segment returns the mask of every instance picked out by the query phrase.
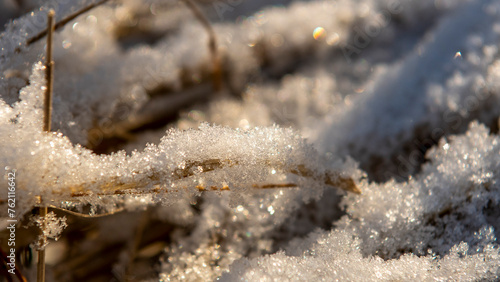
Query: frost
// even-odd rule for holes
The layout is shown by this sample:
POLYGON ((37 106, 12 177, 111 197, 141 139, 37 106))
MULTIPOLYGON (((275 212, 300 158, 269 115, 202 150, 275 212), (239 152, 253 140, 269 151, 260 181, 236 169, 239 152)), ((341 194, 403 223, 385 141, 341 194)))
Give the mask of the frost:
POLYGON ((429 153, 430 162, 417 177, 405 183, 388 182, 380 185, 366 183, 362 184, 363 194, 360 198, 348 196, 345 200, 347 214, 336 223, 338 230, 315 232, 305 239, 296 239, 281 253, 251 260, 242 259, 232 265, 229 274, 223 276, 223 281, 231 281, 240 279, 269 281, 284 280, 300 281, 304 280, 327 281, 334 279, 343 279, 359 281, 375 277, 379 280, 418 280, 447 279, 456 280, 495 279, 499 276, 500 251, 496 242, 499 224, 497 219, 490 218, 487 211, 500 203, 498 177, 489 172, 499 170, 498 154, 500 138, 488 136, 488 129, 474 122, 465 136, 457 136, 450 139, 450 143, 440 142, 440 148, 429 153))
MULTIPOLYGON (((17 186, 18 192, 23 194, 22 200, 26 205, 19 204, 18 209, 27 210, 41 197, 44 203, 52 203, 57 206, 72 199, 88 202, 92 204, 116 208, 116 202, 110 198, 103 199, 92 197, 119 194, 137 195, 156 194, 155 198, 142 198, 143 203, 161 201, 168 203, 173 196, 165 194, 185 192, 192 195, 198 194, 201 190, 221 190, 230 188, 236 191, 248 191, 263 184, 264 187, 292 183, 297 186, 319 187, 303 199, 320 196, 322 185, 327 184, 349 190, 356 190, 355 184, 346 173, 338 171, 338 164, 331 165, 323 158, 293 130, 276 127, 258 128, 244 131, 204 124, 197 130, 169 130, 158 145, 148 145, 143 152, 134 151, 130 156, 120 152, 110 155, 96 155, 79 145, 74 145, 62 134, 45 133, 40 130, 42 117, 41 102, 44 87, 43 66, 39 63, 34 66, 30 86, 21 90, 20 99, 13 108, 3 104, 2 128, 5 132, 1 148, 4 163, 16 168, 19 175, 17 186), (33 161, 31 166, 26 163, 27 158, 33 161)), ((136 204, 128 198, 123 199, 132 206, 136 204)))
POLYGON ((47 238, 58 240, 63 230, 68 226, 66 217, 57 217, 54 212, 49 212, 45 217, 38 216, 34 216, 31 221, 38 227, 42 230, 42 234, 38 235, 36 243, 34 244, 36 249, 43 249, 47 246, 48 242, 46 239, 47 238), (45 242, 42 246, 40 242, 45 242))
POLYGON ((234 281, 239 280, 258 281, 329 281, 336 280, 361 281, 371 280, 384 281, 423 281, 450 280, 461 281, 483 279, 490 280, 498 276, 498 262, 500 255, 498 247, 493 244, 487 244, 485 252, 478 254, 467 255, 468 243, 462 243, 453 247, 448 254, 441 258, 433 254, 419 257, 412 254, 403 255, 399 259, 385 261, 378 256, 363 257, 359 250, 360 242, 354 234, 343 231, 337 232, 333 231, 329 233, 323 232, 313 233, 307 241, 312 246, 301 254, 293 256, 287 256, 285 252, 279 252, 275 254, 251 260, 239 260, 232 265, 229 273, 222 276, 220 281, 234 281))
POLYGON ((464 130, 470 121, 478 119, 485 123, 496 122, 496 116, 488 108, 499 103, 497 82, 489 77, 498 75, 496 57, 489 52, 497 53, 500 40, 498 29, 499 17, 495 11, 499 8, 497 3, 489 1, 469 1, 458 9, 441 20, 425 39, 415 46, 415 50, 394 63, 374 65, 380 69, 373 73, 364 85, 358 86, 363 95, 353 95, 348 104, 341 107, 335 107, 332 114, 326 120, 325 126, 319 127, 313 134, 319 145, 326 150, 350 155, 364 163, 363 167, 374 179, 386 181, 393 177, 400 181, 418 170, 426 149, 437 143, 442 136, 464 130), (370 137, 371 143, 360 143, 354 141, 370 137), (457 51, 461 51, 462 57, 455 57, 457 51))

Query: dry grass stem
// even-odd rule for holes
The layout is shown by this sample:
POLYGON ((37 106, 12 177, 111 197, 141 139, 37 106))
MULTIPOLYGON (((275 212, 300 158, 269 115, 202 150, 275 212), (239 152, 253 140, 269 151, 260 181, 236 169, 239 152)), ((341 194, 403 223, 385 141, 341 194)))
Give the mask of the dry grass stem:
POLYGON ((193 1, 189 0, 184 0, 184 1, 193 14, 200 22, 203 26, 207 32, 209 37, 209 48, 212 59, 213 73, 212 72, 213 78, 213 87, 216 92, 222 90, 222 72, 220 58, 218 51, 217 38, 212 26, 209 21, 200 10, 193 1))
MULTIPOLYGON (((54 23, 55 11, 50 9, 47 16, 48 23, 47 24, 47 35, 46 74, 47 85, 45 94, 44 107, 44 113, 43 130, 49 132, 51 128, 52 100, 54 63, 52 58, 53 46, 54 23)), ((44 223, 40 227, 41 231, 41 235, 39 244, 40 248, 38 251, 37 276, 37 282, 45 282, 45 246, 48 238, 43 234, 46 227, 44 223)), ((39 207, 39 214, 43 219, 47 214, 47 206, 39 207)))
MULTIPOLYGON (((43 231, 46 227, 44 222, 40 227, 42 236, 39 242, 40 248, 38 251, 37 273, 37 282, 44 282, 45 280, 45 246, 47 239, 45 235, 44 237, 43 231)), ((47 215, 47 208, 46 206, 44 207, 40 207, 39 210, 39 216, 43 218, 47 215)))
MULTIPOLYGON (((78 198, 93 196, 134 195, 143 195, 165 193, 170 190, 164 187, 165 176, 166 172, 154 171, 149 176, 137 181, 132 181, 124 183, 116 177, 112 177, 100 183, 96 189, 96 183, 84 183, 62 189, 69 192, 69 199, 78 201, 78 198)), ((361 192, 352 178, 342 176, 337 172, 327 172, 323 174, 316 173, 304 165, 300 165, 291 169, 283 168, 283 165, 278 165, 267 162, 262 165, 276 167, 282 167, 283 172, 297 175, 305 178, 318 179, 328 186, 337 187, 349 192, 360 194, 361 192)), ((190 177, 200 173, 204 173, 238 165, 237 161, 213 159, 202 161, 186 161, 182 168, 177 168, 167 176, 172 182, 190 177)), ((297 188, 300 186, 295 183, 266 183, 251 185, 255 189, 270 189, 297 188)), ((220 187, 214 186, 206 187, 198 184, 195 188, 199 191, 227 191, 232 190, 227 186, 220 187)), ((6 199, 0 199, 0 204, 6 203, 6 199)), ((40 197, 39 202, 40 206, 44 204, 40 197)), ((188 189, 186 187, 178 189, 188 189)))
MULTIPOLYGON (((161 172, 154 172, 149 176, 141 181, 124 183, 115 178, 110 179, 102 184, 98 187, 99 192, 93 192, 89 189, 93 184, 83 184, 69 188, 71 192, 71 197, 76 198, 94 195, 103 196, 120 195, 124 195, 128 194, 135 195, 151 194, 167 192, 167 188, 159 188, 163 186, 160 180, 161 172)), ((173 181, 178 180, 192 176, 202 171, 203 173, 213 171, 227 167, 238 165, 238 161, 211 159, 203 161, 189 161, 185 162, 184 168, 178 168, 171 173, 170 178, 173 181)), ((361 191, 350 177, 343 177, 338 173, 330 172, 318 177, 314 172, 303 165, 299 165, 296 169, 290 169, 286 172, 307 178, 318 178, 322 179, 324 184, 340 188, 360 195, 361 191)), ((294 183, 269 183, 267 184, 254 184, 253 187, 257 189, 288 188, 299 187, 294 183)), ((231 189, 227 186, 221 187, 212 186, 208 188, 200 185, 194 187, 200 191, 215 190, 222 191, 231 189)))
POLYGON ((48 208, 65 213, 69 215, 70 215, 83 218, 96 218, 108 216, 124 211, 126 209, 122 208, 116 209, 111 212, 106 213, 92 214, 93 215, 77 212, 70 210, 53 206, 48 206, 48 208))
MULTIPOLYGON (((77 17, 109 1, 107 0, 102 0, 98 2, 90 5, 66 17, 59 22, 57 22, 54 26, 54 30, 58 30, 77 17)), ((48 35, 49 33, 46 29, 38 34, 28 39, 26 43, 28 47, 29 46, 34 43, 40 40, 44 37, 48 35)))
POLYGON ((54 23, 54 19, 55 13, 52 9, 48 14, 48 24, 47 33, 48 35, 47 39, 46 62, 46 76, 47 84, 45 93, 44 106, 44 119, 43 123, 44 125, 43 130, 47 132, 51 130, 52 101, 53 89, 53 84, 54 80, 53 75, 54 71, 53 50, 53 43, 54 23))

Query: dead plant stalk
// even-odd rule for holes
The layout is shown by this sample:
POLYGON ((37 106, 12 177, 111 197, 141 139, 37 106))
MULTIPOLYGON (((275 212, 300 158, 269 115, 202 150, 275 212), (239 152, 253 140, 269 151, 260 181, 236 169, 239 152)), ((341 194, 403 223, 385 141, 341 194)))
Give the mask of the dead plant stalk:
MULTIPOLYGON (((51 127, 52 103, 53 85, 54 77, 53 79, 54 67, 54 63, 52 55, 53 51, 53 36, 55 28, 54 20, 55 14, 55 10, 49 10, 47 17, 48 22, 47 27, 46 71, 46 79, 47 83, 44 104, 44 123, 43 130, 50 133, 51 127)), ((46 226, 42 219, 41 230, 40 248, 38 251, 37 278, 37 282, 45 282, 45 247, 47 239, 44 233, 46 226)), ((39 217, 44 218, 47 214, 47 206, 39 207, 39 217)))

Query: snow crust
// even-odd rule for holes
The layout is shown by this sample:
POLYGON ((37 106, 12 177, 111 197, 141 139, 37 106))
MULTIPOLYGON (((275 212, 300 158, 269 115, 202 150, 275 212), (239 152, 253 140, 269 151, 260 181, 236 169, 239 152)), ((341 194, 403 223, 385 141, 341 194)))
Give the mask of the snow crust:
POLYGON ((488 131, 484 126, 473 123, 465 135, 452 137, 449 144, 443 141, 429 154, 430 162, 417 177, 405 183, 388 182, 383 185, 364 183, 362 197, 349 196, 344 199, 348 214, 336 222, 337 228, 331 231, 319 230, 302 239, 293 240, 284 251, 250 260, 244 258, 231 265, 229 273, 222 275, 222 281, 251 280, 275 281, 280 280, 301 281, 311 279, 318 281, 329 281, 338 279, 360 281, 368 278, 386 281, 397 280, 467 280, 492 279, 498 275, 500 252, 496 239, 498 232, 498 219, 488 216, 488 210, 499 205, 498 177, 493 172, 499 169, 498 152, 500 139, 488 135, 488 131))

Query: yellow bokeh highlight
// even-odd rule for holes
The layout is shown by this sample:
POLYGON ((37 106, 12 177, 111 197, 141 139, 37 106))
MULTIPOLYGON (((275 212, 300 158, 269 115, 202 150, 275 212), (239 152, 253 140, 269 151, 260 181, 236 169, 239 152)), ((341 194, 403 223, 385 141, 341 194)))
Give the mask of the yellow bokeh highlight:
POLYGON ((314 39, 318 40, 322 38, 326 35, 326 32, 324 28, 322 27, 318 27, 314 29, 313 34, 314 39))

